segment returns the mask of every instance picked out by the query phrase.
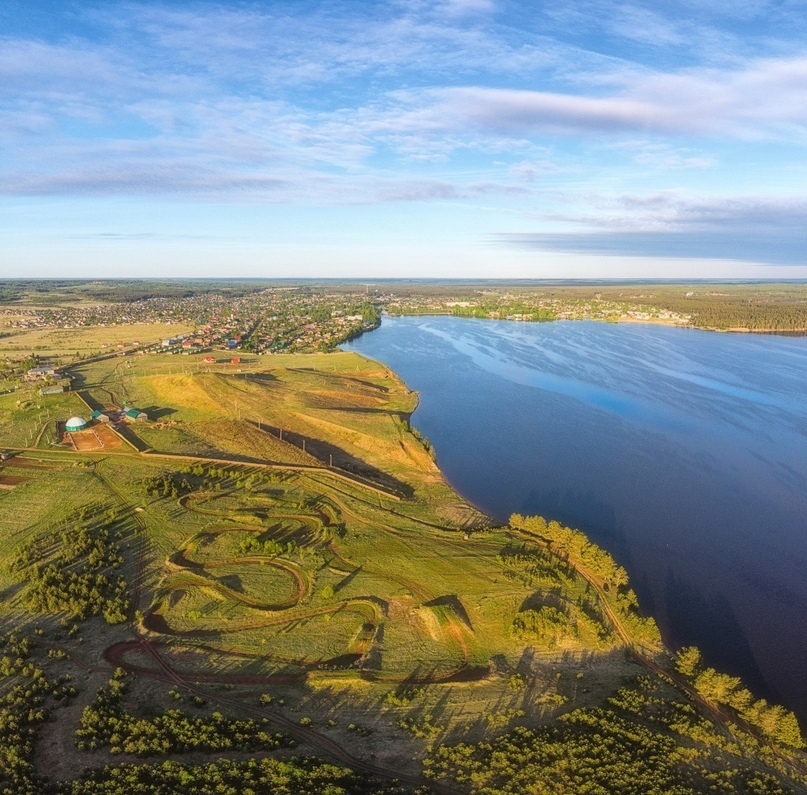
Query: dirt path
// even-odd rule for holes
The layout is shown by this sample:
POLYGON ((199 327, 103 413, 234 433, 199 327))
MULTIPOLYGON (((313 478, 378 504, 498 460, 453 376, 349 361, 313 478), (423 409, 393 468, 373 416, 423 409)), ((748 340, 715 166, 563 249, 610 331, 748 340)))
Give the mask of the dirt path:
MULTIPOLYGON (((140 528, 141 541, 137 553, 136 576, 132 591, 130 621, 134 640, 124 644, 115 644, 105 651, 105 657, 121 667, 143 675, 160 678, 182 687, 206 699, 232 705, 240 710, 244 709, 268 718, 294 736, 323 753, 354 769, 376 776, 403 782, 420 787, 428 787, 441 795, 459 795, 459 791, 450 787, 365 762, 355 757, 332 739, 274 712, 240 701, 217 692, 213 693, 203 690, 176 672, 148 639, 139 635, 134 622, 145 568, 145 522, 115 487, 94 468, 95 475, 116 497, 128 514, 135 518, 140 528), (159 671, 135 670, 125 662, 120 651, 140 646, 156 661, 159 671)), ((222 677, 213 675, 211 682, 220 682, 222 677)))
POLYGON ((206 699, 218 701, 269 719, 300 741, 309 745, 353 769, 372 775, 405 783, 419 787, 426 787, 441 795, 460 795, 459 791, 446 785, 429 781, 420 777, 406 774, 366 762, 352 755, 334 740, 314 730, 304 726, 276 712, 218 693, 210 693, 187 681, 183 677, 176 673, 153 645, 144 639, 140 641, 142 648, 151 655, 160 670, 161 674, 156 674, 156 678, 162 678, 184 688, 206 699))
MULTIPOLYGON (((662 666, 640 647, 636 645, 607 598, 603 588, 604 582, 579 563, 558 555, 554 552, 549 544, 542 544, 552 553, 568 564, 583 577, 596 593, 605 614, 622 642, 634 660, 686 694, 706 712, 712 716, 733 737, 730 724, 734 724, 765 746, 781 760, 803 775, 807 775, 807 764, 783 751, 773 743, 756 728, 737 715, 733 715, 705 698, 684 678, 662 666)), ((513 530, 514 535, 533 543, 539 543, 536 538, 513 530)), ((802 791, 807 792, 803 787, 802 791)))

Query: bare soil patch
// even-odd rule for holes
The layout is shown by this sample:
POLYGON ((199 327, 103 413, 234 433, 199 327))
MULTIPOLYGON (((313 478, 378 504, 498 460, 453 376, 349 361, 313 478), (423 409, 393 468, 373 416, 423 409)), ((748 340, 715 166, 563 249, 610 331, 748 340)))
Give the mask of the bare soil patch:
POLYGON ((31 460, 23 457, 16 456, 6 460, 2 464, 3 467, 25 468, 33 470, 50 471, 56 471, 60 468, 57 466, 48 466, 35 463, 31 460))
POLYGON ((97 425, 85 430, 70 433, 66 435, 68 439, 72 438, 74 446, 79 452, 98 451, 108 449, 116 449, 121 447, 121 439, 115 434, 113 430, 104 425, 97 425))
POLYGON ((30 478, 19 476, 0 475, 0 488, 13 488, 18 485, 31 479, 30 478))

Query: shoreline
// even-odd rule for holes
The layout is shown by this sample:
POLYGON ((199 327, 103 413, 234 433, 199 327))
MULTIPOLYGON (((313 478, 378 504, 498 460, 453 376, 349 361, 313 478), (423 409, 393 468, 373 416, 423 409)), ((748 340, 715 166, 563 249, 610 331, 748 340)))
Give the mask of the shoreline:
MULTIPOLYGON (((807 336, 807 328, 799 329, 752 329, 745 327, 723 328, 680 323, 663 318, 622 318, 615 320, 588 317, 580 318, 559 318, 535 321, 500 318, 455 315, 450 312, 440 312, 436 311, 400 314, 382 313, 382 324, 384 316, 397 318, 420 317, 450 317, 459 319, 531 324, 569 322, 591 322, 615 325, 627 324, 636 325, 650 325, 701 331, 720 333, 753 334, 781 336, 807 336)), ((356 337, 374 330, 374 328, 363 332, 356 337)))
MULTIPOLYGON (((483 508, 479 503, 479 497, 484 498, 484 494, 471 494, 462 488, 461 482, 457 482, 452 478, 448 477, 443 468, 441 460, 441 447, 439 438, 436 439, 437 462, 438 466, 443 477, 452 490, 460 494, 462 498, 482 513, 493 518, 497 522, 507 525, 507 517, 502 514, 509 510, 505 505, 503 511, 492 510, 489 508, 483 508)), ((720 656, 709 655, 707 664, 715 665, 724 670, 729 669, 733 674, 740 673, 746 681, 753 683, 749 686, 756 692, 760 692, 774 699, 778 698, 770 691, 771 685, 768 683, 767 674, 759 674, 764 681, 758 682, 749 674, 747 680, 745 672, 737 670, 731 665, 727 664, 725 660, 721 661, 720 656)), ((351 351, 374 359, 378 356, 377 361, 384 366, 389 368, 399 378, 406 383, 406 382, 389 361, 383 358, 383 349, 376 348, 374 357, 358 348, 351 351)), ((666 636, 663 640, 665 648, 671 653, 678 645, 666 636)), ((425 317, 434 317, 439 318, 456 316, 440 313, 427 314, 427 313, 418 313, 418 316, 422 314, 425 317)), ((413 425, 419 425, 417 414, 413 412, 413 425)), ((543 515, 548 519, 555 515, 553 511, 549 511, 543 515)), ((390 317, 396 318, 407 317, 412 317, 415 315, 390 315, 390 317)), ((694 642, 701 644, 697 637, 688 637, 689 642, 694 642)), ((465 318, 468 319, 491 320, 504 320, 495 318, 465 318)), ((639 576, 639 572, 633 571, 631 579, 637 579, 639 576)), ((651 609, 644 614, 653 616, 656 611, 651 609)), ((652 323, 651 321, 650 325, 674 325, 669 323, 652 323)), ((807 720, 807 713, 800 714, 801 720, 807 720)), ((572 526, 582 526, 586 532, 588 529, 585 523, 572 526)), ((710 329, 699 329, 696 327, 681 327, 684 328, 695 328, 695 330, 706 331, 710 329)), ((635 323, 647 323, 647 321, 640 320, 636 320, 635 323)), ((789 708, 793 708, 792 702, 787 702, 789 708)), ((667 625, 665 635, 671 630, 667 625)), ((788 336, 787 334, 777 334, 774 336, 788 336)), ((450 451, 451 445, 447 445, 450 451)), ((603 547, 607 550, 609 546, 603 547)), ((708 344, 705 341, 701 344, 708 344)), ((719 344, 716 340, 714 344, 719 344)), ((687 645, 685 641, 682 645, 687 645)), ((704 643, 704 647, 709 645, 704 643)))

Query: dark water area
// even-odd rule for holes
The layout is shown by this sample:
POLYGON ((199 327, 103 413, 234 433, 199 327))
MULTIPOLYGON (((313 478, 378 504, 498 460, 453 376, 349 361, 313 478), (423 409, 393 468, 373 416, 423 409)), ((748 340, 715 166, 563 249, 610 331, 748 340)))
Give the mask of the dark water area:
POLYGON ((565 322, 538 324, 437 317, 385 318, 381 328, 346 346, 392 367, 421 398, 412 423, 432 441, 444 476, 466 499, 503 521, 512 513, 540 514, 581 529, 625 566, 645 612, 655 616, 669 645, 698 644, 709 664, 743 679, 756 693, 795 709, 805 725, 807 716, 807 338, 726 334, 648 325, 565 322))

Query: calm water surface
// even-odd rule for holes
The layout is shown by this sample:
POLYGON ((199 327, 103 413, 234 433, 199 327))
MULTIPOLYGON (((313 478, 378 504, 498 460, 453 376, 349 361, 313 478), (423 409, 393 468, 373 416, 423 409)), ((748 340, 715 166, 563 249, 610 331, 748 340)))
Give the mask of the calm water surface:
POLYGON ((655 615, 669 644, 701 646, 709 663, 744 678, 757 692, 792 707, 807 722, 807 338, 723 334, 653 326, 570 322, 534 324, 432 317, 385 319, 381 327, 348 347, 387 364, 421 395, 413 422, 435 445, 440 466, 451 484, 470 501, 502 520, 514 512, 543 515, 579 527, 626 566, 645 611, 655 615))

